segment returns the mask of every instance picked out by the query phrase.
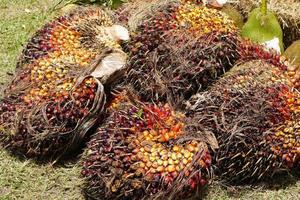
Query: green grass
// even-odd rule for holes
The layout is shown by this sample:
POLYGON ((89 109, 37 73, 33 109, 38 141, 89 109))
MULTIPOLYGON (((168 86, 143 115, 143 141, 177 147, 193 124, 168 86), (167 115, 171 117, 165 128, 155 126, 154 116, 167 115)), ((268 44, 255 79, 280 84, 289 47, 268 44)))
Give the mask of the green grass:
MULTIPOLYGON (((22 199, 27 200, 43 199, 44 200, 60 200, 64 199, 73 200, 78 200, 83 199, 81 192, 80 168, 75 164, 54 165, 50 163, 46 164, 38 164, 31 160, 26 160, 20 159, 9 154, 4 150, 0 150, 0 200, 22 199)), ((6 74, 8 72, 13 72, 16 64, 17 58, 22 49, 22 45, 26 44, 26 40, 54 14, 48 11, 58 1, 44 0, 0 0, 0 78, 1 82, 9 78, 6 74)), ((265 189, 263 186, 238 188, 230 187, 226 189, 217 184, 209 187, 207 191, 206 199, 212 199, 216 200, 227 199, 280 199, 284 200, 291 199, 300 199, 300 184, 299 177, 289 178, 284 181, 275 181, 271 184, 273 189, 265 189), (292 180, 290 184, 287 184, 288 180, 292 180)))

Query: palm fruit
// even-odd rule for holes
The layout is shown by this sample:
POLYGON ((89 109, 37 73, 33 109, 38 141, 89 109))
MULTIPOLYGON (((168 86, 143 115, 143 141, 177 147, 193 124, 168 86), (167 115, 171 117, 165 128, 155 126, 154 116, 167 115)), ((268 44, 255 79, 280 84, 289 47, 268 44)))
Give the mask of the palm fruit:
POLYGON ((6 97, 2 99, 0 111, 1 115, 1 120, 0 141, 2 145, 16 153, 25 155, 28 157, 35 157, 39 159, 54 158, 70 151, 77 147, 88 130, 94 124, 96 119, 94 116, 98 114, 102 111, 105 98, 103 86, 95 79, 91 77, 82 78, 83 80, 72 78, 58 85, 50 91, 35 91, 25 96, 18 93, 6 93, 6 97), (31 98, 41 99, 32 101, 31 98))
POLYGON ((227 15, 217 10, 188 3, 183 4, 177 3, 165 3, 161 5, 156 5, 157 10, 155 12, 151 8, 151 14, 147 17, 143 17, 132 37, 132 39, 126 47, 131 57, 128 66, 128 70, 126 74, 124 84, 131 84, 145 101, 167 101, 172 104, 178 103, 182 99, 187 98, 198 91, 204 89, 214 80, 230 68, 238 57, 237 48, 237 29, 233 21, 228 18, 227 15))
POLYGON ((115 27, 106 13, 98 8, 83 8, 50 22, 32 38, 23 52, 15 77, 11 84, 5 89, 4 96, 0 103, 0 141, 4 146, 15 152, 40 159, 54 158, 72 150, 81 142, 86 133, 94 124, 102 110, 105 102, 105 96, 102 83, 107 83, 111 81, 108 74, 101 71, 101 67, 106 68, 105 64, 112 55, 121 54, 121 48, 114 35, 107 34, 115 27), (92 76, 96 72, 102 76, 98 77, 102 82, 92 76))
POLYGON ((140 102, 137 97, 129 93, 122 92, 113 98, 108 107, 109 115, 106 119, 104 124, 99 127, 97 131, 92 137, 83 156, 82 166, 83 165, 82 175, 85 179, 85 185, 84 190, 87 197, 93 199, 178 199, 187 198, 193 195, 207 184, 210 174, 210 168, 211 158, 208 147, 204 139, 210 137, 194 138, 192 132, 193 131, 192 122, 183 113, 175 111, 167 104, 162 104, 158 105, 140 102))
POLYGON ((293 42, 291 46, 288 47, 284 53, 284 56, 289 59, 292 63, 292 64, 300 66, 300 40, 296 40, 298 41, 293 42))
MULTIPOLYGON (((299 0, 269 0, 268 2, 268 6, 271 12, 272 11, 276 15, 283 30, 283 35, 284 43, 286 47, 290 46, 293 42, 294 41, 300 38, 300 33, 299 29, 300 25, 300 16, 299 12, 300 8, 300 4, 299 0)), ((237 1, 233 1, 232 4, 235 7, 244 15, 244 18, 247 18, 248 14, 255 8, 259 6, 260 1, 254 0, 241 0, 237 1)))
POLYGON ((261 8, 257 8, 250 12, 249 16, 247 21, 243 27, 241 32, 242 36, 251 40, 254 42, 257 42, 261 44, 266 44, 266 46, 270 46, 268 45, 271 41, 275 41, 271 45, 270 47, 273 48, 282 53, 284 51, 283 40, 283 34, 279 23, 276 17, 272 12, 267 10, 267 0, 263 0, 261 8))
POLYGON ((187 109, 190 109, 189 115, 194 117, 198 122, 198 130, 200 133, 209 131, 215 134, 219 144, 219 148, 213 156, 213 165, 215 168, 215 174, 222 180, 227 182, 236 184, 256 181, 269 178, 273 175, 282 170, 291 170, 299 166, 300 156, 300 128, 299 123, 300 115, 300 99, 299 90, 296 89, 295 85, 300 84, 293 81, 296 75, 299 77, 299 70, 294 66, 286 66, 283 69, 279 63, 272 65, 264 61, 256 60, 258 61, 243 62, 234 67, 231 71, 218 81, 206 92, 197 94, 187 102, 187 109))
POLYGON ((276 66, 276 68, 272 71, 276 71, 278 77, 283 75, 283 79, 281 79, 281 81, 285 80, 290 87, 294 87, 299 90, 300 88, 300 73, 296 66, 293 62, 294 61, 292 57, 292 55, 290 58, 282 56, 276 52, 266 49, 264 46, 257 44, 251 42, 246 40, 239 40, 238 49, 239 58, 243 61, 262 60, 272 65, 276 66), (292 72, 288 71, 292 69, 292 72))
MULTIPOLYGON (((95 59, 95 50, 105 47, 110 46, 115 42, 112 40, 108 40, 104 42, 100 40, 91 40, 90 43, 94 42, 92 46, 90 44, 86 45, 87 38, 95 37, 103 31, 101 27, 113 26, 113 21, 107 13, 98 8, 87 8, 79 7, 79 8, 68 14, 61 16, 54 20, 47 23, 42 29, 38 30, 34 36, 30 39, 23 51, 18 63, 18 67, 32 62, 39 58, 49 57, 49 59, 56 59, 61 56, 72 56, 76 64, 86 65, 89 60, 95 59), (90 23, 90 27, 86 25, 90 23)), ((116 46, 119 44, 113 44, 116 46)))

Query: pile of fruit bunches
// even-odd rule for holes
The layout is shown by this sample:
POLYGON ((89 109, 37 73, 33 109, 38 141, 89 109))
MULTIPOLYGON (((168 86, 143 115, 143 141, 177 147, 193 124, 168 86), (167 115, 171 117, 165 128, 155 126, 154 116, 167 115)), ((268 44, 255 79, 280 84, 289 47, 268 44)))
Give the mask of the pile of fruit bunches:
POLYGON ((198 120, 200 129, 204 131, 211 130, 215 135, 219 143, 219 148, 214 156, 214 164, 216 167, 216 174, 223 180, 236 183, 245 183, 246 180, 252 182, 262 179, 269 178, 278 171, 286 169, 291 170, 299 166, 300 156, 300 96, 297 89, 299 82, 294 81, 300 69, 295 66, 286 65, 282 65, 281 62, 273 65, 265 61, 257 60, 248 62, 241 63, 233 68, 227 75, 218 81, 209 91, 195 95, 189 102, 187 107, 192 115, 198 120))
POLYGON ((169 198, 178 199, 189 196, 207 184, 210 173, 211 159, 207 144, 198 139, 189 136, 189 124, 188 120, 183 113, 173 110, 168 104, 162 105, 158 105, 140 102, 137 98, 120 92, 111 102, 108 109, 110 113, 104 124, 99 127, 89 143, 83 159, 83 166, 82 175, 86 178, 85 191, 87 196, 97 199, 134 199, 155 198, 169 198))
POLYGON ((127 50, 131 57, 128 66, 128 70, 124 84, 133 86, 135 90, 139 92, 143 100, 152 101, 159 101, 180 102, 198 91, 207 87, 212 81, 232 67, 233 63, 238 59, 237 44, 237 29, 233 21, 229 19, 227 15, 217 10, 188 3, 184 4, 172 3, 168 3, 158 8, 154 15, 151 13, 150 17, 145 17, 133 35, 130 43, 126 46, 127 50))

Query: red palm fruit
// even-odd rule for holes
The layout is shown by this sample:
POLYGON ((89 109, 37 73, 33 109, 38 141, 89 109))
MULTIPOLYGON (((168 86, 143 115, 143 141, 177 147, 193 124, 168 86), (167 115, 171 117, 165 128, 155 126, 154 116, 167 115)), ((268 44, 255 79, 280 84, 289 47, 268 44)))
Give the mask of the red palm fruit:
POLYGON ((193 123, 181 113, 176 111, 167 105, 157 105, 140 102, 136 97, 129 93, 123 93, 121 98, 117 97, 117 104, 110 108, 110 113, 103 125, 101 125, 91 139, 83 157, 83 167, 82 174, 85 179, 85 193, 88 197, 98 199, 179 199, 189 197, 202 188, 209 179, 210 165, 208 161, 206 166, 200 166, 200 161, 204 162, 210 160, 210 154, 207 144, 200 139, 194 140, 192 135, 188 133, 194 129, 188 125, 193 123), (175 133, 177 137, 171 137, 162 142, 159 139, 162 130, 171 131, 172 127, 181 122, 183 125, 180 132, 175 133), (148 128, 148 119, 153 124, 152 128, 148 128), (188 148, 189 145, 193 145, 197 151, 188 148), (101 156, 96 159, 95 155, 101 156), (183 163, 183 155, 185 162, 183 163))

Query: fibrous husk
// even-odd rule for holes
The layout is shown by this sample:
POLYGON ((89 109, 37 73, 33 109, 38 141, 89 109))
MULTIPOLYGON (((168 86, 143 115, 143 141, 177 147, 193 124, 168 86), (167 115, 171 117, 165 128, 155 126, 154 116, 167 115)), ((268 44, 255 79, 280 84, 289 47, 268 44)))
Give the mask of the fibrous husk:
POLYGON ((117 41, 109 33, 110 28, 114 28, 113 22, 105 12, 98 8, 79 8, 79 9, 48 23, 34 35, 24 50, 17 69, 15 78, 7 87, 4 92, 3 98, 0 103, 0 140, 3 145, 15 152, 22 153, 29 157, 44 158, 59 156, 70 151, 80 143, 88 130, 92 127, 102 110, 105 103, 105 97, 103 85, 110 83, 121 74, 126 60, 125 55, 117 41), (107 66, 115 69, 107 71, 107 66), (97 78, 91 76, 92 72, 97 78), (117 64, 112 66, 111 62, 117 64))
POLYGON ((284 69, 270 64, 264 61, 259 61, 243 62, 234 67, 227 75, 218 81, 206 92, 195 95, 187 104, 187 108, 192 116, 198 121, 199 132, 210 131, 214 133, 219 143, 219 148, 215 153, 213 158, 215 169, 215 174, 218 175, 220 180, 232 183, 241 183, 252 182, 271 177, 273 175, 282 170, 290 170, 299 166, 300 156, 300 126, 299 122, 300 116, 300 92, 295 88, 296 83, 292 80, 299 75, 299 70, 295 67, 289 67, 284 69))
POLYGON ((128 66, 128 71, 125 77, 125 84, 131 84, 139 93, 143 100, 150 101, 167 101, 173 105, 203 89, 219 76, 231 68, 238 57, 237 46, 237 29, 233 21, 220 11, 188 3, 184 4, 175 2, 165 4, 154 11, 140 23, 130 42, 126 47, 131 57, 128 66))
POLYGON ((82 174, 85 179, 85 185, 84 190, 87 197, 93 199, 178 199, 187 198, 197 194, 209 181, 211 157, 209 151, 208 144, 217 146, 214 136, 206 133, 196 139, 193 124, 193 120, 185 117, 183 113, 174 110, 167 104, 159 104, 143 103, 129 91, 121 93, 114 97, 108 107, 109 115, 97 131, 92 137, 83 156, 83 167, 82 174))
MULTIPOLYGON (((299 14, 300 6, 300 1, 298 0, 269 0, 268 3, 268 8, 275 13, 283 29, 284 35, 284 43, 286 47, 287 47, 292 44, 292 42, 300 38, 300 12, 299 14)), ((245 18, 247 18, 250 11, 259 6, 260 2, 261 1, 253 0, 241 0, 237 1, 233 1, 235 2, 231 3, 243 13, 245 18)))

